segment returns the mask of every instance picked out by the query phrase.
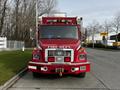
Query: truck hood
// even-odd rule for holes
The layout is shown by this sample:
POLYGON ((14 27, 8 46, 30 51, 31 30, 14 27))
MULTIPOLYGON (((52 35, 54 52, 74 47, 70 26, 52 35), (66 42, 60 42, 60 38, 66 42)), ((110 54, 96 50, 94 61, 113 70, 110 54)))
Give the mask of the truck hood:
POLYGON ((43 39, 39 41, 41 48, 45 49, 48 48, 62 48, 60 49, 67 48, 65 49, 69 48, 74 49, 78 48, 78 47, 80 44, 80 40, 74 39, 43 39))

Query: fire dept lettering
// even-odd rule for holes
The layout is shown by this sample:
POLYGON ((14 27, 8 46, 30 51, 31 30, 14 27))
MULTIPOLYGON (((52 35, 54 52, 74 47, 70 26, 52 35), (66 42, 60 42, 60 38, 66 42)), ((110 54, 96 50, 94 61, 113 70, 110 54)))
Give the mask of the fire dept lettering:
POLYGON ((68 46, 48 46, 48 48, 55 48, 66 49, 70 49, 72 47, 68 46))

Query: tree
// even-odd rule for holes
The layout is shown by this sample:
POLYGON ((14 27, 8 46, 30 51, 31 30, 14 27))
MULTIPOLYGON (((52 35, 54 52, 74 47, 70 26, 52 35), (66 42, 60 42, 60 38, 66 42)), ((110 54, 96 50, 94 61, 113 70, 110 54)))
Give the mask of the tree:
MULTIPOLYGON (((105 20, 103 24, 102 25, 103 32, 107 32, 109 34, 112 30, 112 23, 109 21, 105 20)), ((107 39, 106 44, 108 41, 108 36, 107 34, 107 39)))
POLYGON ((98 24, 100 23, 96 21, 93 21, 92 23, 87 26, 87 35, 89 40, 89 36, 93 36, 92 37, 93 49, 94 47, 94 38, 95 40, 94 36, 95 34, 100 33, 102 29, 102 25, 98 24))
MULTIPOLYGON (((30 42, 30 28, 35 31, 36 27, 36 0, 0 0, 0 35, 6 36, 9 40, 18 40, 28 42, 30 42)), ((48 15, 55 11, 56 4, 56 0, 37 0, 38 2, 37 1, 38 6, 38 10, 39 16, 42 16, 44 14, 48 15)))
POLYGON ((87 33, 88 35, 86 36, 90 36, 94 33, 95 34, 100 33, 102 30, 102 25, 100 25, 98 21, 93 21, 93 22, 89 24, 86 28, 87 29, 87 33))
POLYGON ((116 32, 116 41, 118 41, 117 33, 118 34, 120 30, 120 12, 114 19, 112 23, 112 31, 115 32, 116 32))
POLYGON ((38 0, 38 9, 39 15, 37 16, 42 16, 44 14, 48 14, 46 15, 52 14, 50 13, 56 11, 55 8, 57 4, 57 1, 55 0, 38 0))
POLYGON ((0 35, 2 35, 2 31, 3 27, 6 14, 7 5, 7 1, 9 0, 0 0, 0 35))
POLYGON ((112 31, 112 23, 109 21, 105 20, 102 26, 104 32, 108 32, 108 33, 112 31))

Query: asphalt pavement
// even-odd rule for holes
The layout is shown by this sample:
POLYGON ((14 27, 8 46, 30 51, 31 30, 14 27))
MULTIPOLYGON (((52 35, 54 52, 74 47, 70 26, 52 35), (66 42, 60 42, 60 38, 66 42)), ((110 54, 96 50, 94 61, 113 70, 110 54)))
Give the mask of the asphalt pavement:
POLYGON ((33 77, 31 72, 29 72, 26 74, 12 86, 9 90, 120 90, 120 50, 111 50, 113 51, 107 50, 100 50, 87 48, 88 55, 88 59, 91 63, 91 72, 87 74, 85 78, 79 78, 74 76, 68 75, 62 77, 54 76, 42 76, 38 78, 35 78, 33 77))

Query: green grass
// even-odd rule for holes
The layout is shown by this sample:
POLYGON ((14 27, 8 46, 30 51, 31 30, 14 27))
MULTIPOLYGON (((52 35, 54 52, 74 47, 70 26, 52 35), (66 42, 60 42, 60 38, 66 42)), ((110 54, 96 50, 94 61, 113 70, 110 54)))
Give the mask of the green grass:
POLYGON ((2 85, 11 78, 18 73, 24 68, 26 67, 29 60, 30 60, 32 51, 30 50, 26 50, 25 52, 19 51, 6 51, 0 52, 0 85, 2 85))

